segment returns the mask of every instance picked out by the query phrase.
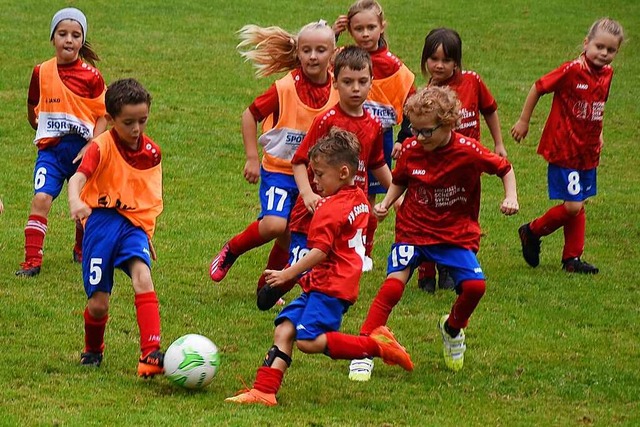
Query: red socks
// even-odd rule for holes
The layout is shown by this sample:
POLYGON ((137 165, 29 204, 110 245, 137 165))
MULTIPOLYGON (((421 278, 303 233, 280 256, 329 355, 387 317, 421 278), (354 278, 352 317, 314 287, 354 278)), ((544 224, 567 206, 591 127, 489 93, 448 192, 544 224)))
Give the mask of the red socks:
POLYGON ((142 357, 156 350, 160 349, 160 325, 159 304, 155 291, 135 295, 135 299, 136 315, 140 333, 140 345, 142 357))
POLYGON ((75 245, 73 250, 76 254, 81 255, 82 253, 82 244, 84 233, 84 228, 81 222, 80 221, 76 221, 76 222, 75 245))
MULTIPOLYGON (((289 260, 289 253, 288 248, 283 248, 275 242, 273 246, 268 258, 267 264, 265 269, 277 270, 281 270, 285 268, 289 260)), ((262 273, 259 279, 257 287, 258 292, 266 283, 265 275, 262 273)))
POLYGON ((259 233, 259 224, 260 220, 257 220, 249 225, 244 231, 232 238, 229 242, 229 248, 232 254, 236 256, 239 256, 252 249, 261 246, 269 241, 263 239, 259 233))
POLYGON ((567 223, 572 217, 565 208, 564 204, 554 206, 550 209, 542 216, 534 220, 530 223, 530 227, 533 234, 540 237, 549 235, 567 223))
POLYGON ((256 378, 252 387, 264 393, 273 394, 277 394, 282 382, 284 372, 274 368, 263 366, 258 368, 256 378))
POLYGON ((328 356, 334 359, 344 359, 348 360, 377 357, 381 355, 378 344, 368 336, 355 336, 342 333, 337 332, 327 332, 325 335, 327 339, 327 344, 328 356))
POLYGON ((449 318, 447 322, 452 329, 461 329, 466 327, 469 319, 485 292, 486 285, 484 280, 465 280, 460 285, 462 291, 455 301, 450 313, 449 318))
POLYGON ((24 230, 25 238, 25 262, 30 262, 37 266, 42 264, 43 248, 44 241, 47 231, 47 219, 44 217, 36 215, 30 215, 26 226, 24 230))
POLYGON ((402 296, 405 287, 405 283, 398 279, 392 278, 387 278, 383 283, 372 303, 365 321, 360 330, 360 335, 369 335, 376 327, 385 325, 393 308, 399 301, 402 296))
POLYGON ((88 308, 85 308, 84 315, 85 341, 85 347, 84 352, 101 353, 104 351, 104 337, 106 325, 108 319, 108 315, 101 319, 95 319, 90 314, 88 308))
POLYGON ((583 207, 577 216, 571 218, 564 226, 564 244, 562 260, 581 256, 584 250, 586 221, 586 215, 583 207))

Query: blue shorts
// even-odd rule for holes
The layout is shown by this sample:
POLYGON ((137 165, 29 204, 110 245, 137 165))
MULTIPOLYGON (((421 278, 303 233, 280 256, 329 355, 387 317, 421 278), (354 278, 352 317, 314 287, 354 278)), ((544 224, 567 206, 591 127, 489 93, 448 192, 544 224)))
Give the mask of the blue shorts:
MULTIPOLYGON (((393 128, 389 128, 384 130, 383 137, 383 148, 385 161, 390 169, 391 168, 392 162, 391 154, 393 150, 394 143, 393 136, 393 128)), ((369 183, 368 194, 383 194, 387 191, 376 179, 369 171, 368 176, 369 183)))
POLYGON ((268 215, 280 217, 288 219, 299 193, 293 176, 281 173, 269 172, 265 170, 261 167, 261 176, 259 193, 260 197, 261 209, 258 219, 268 215))
POLYGON ((139 227, 134 226, 130 221, 113 209, 94 209, 86 222, 83 243, 83 259, 82 263, 83 279, 86 294, 89 298, 97 291, 111 293, 113 285, 114 268, 119 268, 130 276, 127 262, 134 258, 139 258, 151 268, 151 261, 148 238, 145 232, 139 227))
POLYGON ((289 265, 291 266, 295 264, 308 254, 309 250, 307 244, 307 234, 296 232, 291 232, 291 236, 289 252, 290 255, 289 260, 289 265))
POLYGON ((447 267, 457 286, 461 282, 467 280, 484 280, 484 276, 480 265, 474 252, 470 250, 455 246, 447 245, 433 245, 417 246, 409 244, 399 243, 394 243, 391 248, 391 252, 388 259, 387 275, 410 268, 410 278, 415 269, 425 261, 429 261, 434 262, 439 265, 447 267))
POLYGON ((72 161, 88 141, 78 135, 73 134, 62 137, 60 142, 55 146, 39 150, 34 169, 33 180, 34 178, 34 194, 39 193, 44 193, 50 195, 54 200, 59 195, 62 189, 64 182, 71 178, 76 171, 80 163, 73 164, 72 161))
POLYGON ((274 322, 276 326, 286 320, 292 321, 296 328, 296 340, 313 340, 326 332, 339 331, 343 316, 347 311, 351 305, 349 302, 318 292, 310 292, 308 293, 303 293, 284 308, 276 318, 274 322))
POLYGON ((581 202, 597 194, 597 168, 586 170, 578 170, 569 168, 565 168, 552 164, 548 164, 548 191, 550 199, 557 200, 581 202))

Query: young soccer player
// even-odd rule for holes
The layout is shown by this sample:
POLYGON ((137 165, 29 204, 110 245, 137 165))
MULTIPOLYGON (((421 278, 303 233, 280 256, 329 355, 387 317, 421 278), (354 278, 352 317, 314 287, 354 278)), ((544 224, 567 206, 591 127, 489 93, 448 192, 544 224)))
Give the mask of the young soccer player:
MULTIPOLYGON (((100 59, 87 41, 87 21, 85 15, 77 8, 65 8, 55 14, 51 22, 50 39, 55 51, 55 57, 36 66, 32 74, 27 103, 28 121, 36 132, 34 143, 39 148, 34 170, 34 191, 28 221, 24 231, 25 237, 25 257, 15 275, 23 277, 37 276, 41 270, 44 242, 48 227, 48 217, 53 201, 59 194, 65 181, 74 174, 87 142, 104 131, 106 127, 104 100, 105 82, 94 64, 100 59)), ((82 226, 76 223, 76 241, 73 251, 73 261, 80 262, 82 258, 82 226)))
MULTIPOLYGON (((289 71, 286 76, 278 80, 262 95, 255 99, 242 115, 242 130, 246 161, 244 169, 244 178, 253 185, 260 180, 259 196, 262 209, 257 219, 242 232, 229 240, 213 260, 210 267, 210 278, 217 283, 223 280, 236 259, 244 253, 276 238, 267 263, 268 269, 282 269, 286 264, 289 256, 289 235, 287 227, 290 212, 298 193, 291 166, 291 159, 316 115, 337 102, 337 93, 331 88, 331 79, 328 70, 331 58, 335 50, 335 39, 331 29, 323 20, 305 25, 296 36, 276 27, 262 28, 252 25, 243 27, 240 31, 241 41, 239 49, 254 45, 255 49, 242 53, 245 58, 254 61, 258 69, 257 76, 264 76, 283 71, 289 71), (257 139, 257 123, 262 122, 263 134, 257 139), (258 143, 263 149, 263 156, 260 164, 257 148, 258 143)), ((264 277, 260 277, 258 288, 264 284, 264 277)))
POLYGON ((539 265, 541 238, 563 227, 565 243, 561 260, 563 270, 574 273, 596 274, 600 269, 581 259, 584 249, 586 221, 584 205, 586 200, 597 194, 596 177, 603 141, 603 128, 604 106, 608 99, 613 72, 611 65, 624 39, 623 29, 617 21, 603 17, 593 24, 583 42, 583 51, 578 59, 566 63, 542 77, 531 87, 519 119, 511 130, 511 134, 518 143, 527 136, 530 118, 540 97, 548 93, 554 92, 551 110, 543 131, 537 152, 548 162, 548 190, 550 199, 560 199, 562 203, 551 208, 542 216, 520 227, 518 231, 522 246, 523 257, 530 266, 535 267, 539 265))
MULTIPOLYGON (((289 263, 293 265, 308 252, 307 244, 307 236, 311 219, 317 203, 322 198, 312 184, 313 173, 309 166, 309 149, 321 138, 325 136, 335 127, 352 132, 357 138, 360 144, 360 161, 354 184, 366 192, 368 188, 368 171, 387 189, 391 183, 391 172, 384 159, 382 147, 382 128, 379 120, 363 108, 366 99, 371 87, 372 77, 372 69, 370 56, 366 50, 356 46, 347 46, 335 56, 333 84, 338 91, 340 100, 335 106, 316 117, 307 134, 298 148, 292 160, 294 176, 301 195, 296 202, 292 211, 289 227, 291 232, 291 239, 289 263)), ((294 286, 295 280, 290 284, 272 288, 267 285, 258 291, 258 307, 263 310, 270 308, 289 290, 294 286)), ((368 226, 370 226, 372 216, 370 216, 368 226)))
POLYGON ((307 353, 323 353, 334 359, 349 359, 357 354, 361 357, 381 357, 385 363, 399 365, 406 370, 413 370, 413 365, 409 355, 385 326, 374 329, 369 336, 353 336, 338 332, 344 314, 357 299, 364 258, 364 240, 369 213, 369 205, 363 191, 353 183, 359 168, 359 144, 354 134, 335 128, 310 149, 309 156, 316 187, 325 198, 318 202, 309 231, 309 253, 297 263, 281 271, 265 270, 268 286, 281 286, 306 271, 310 272, 301 278, 303 293, 283 309, 275 321, 274 345, 269 349, 263 363, 259 369, 252 388, 225 400, 230 402, 257 404, 272 406, 277 404, 276 395, 280 388, 284 373, 290 365, 294 341, 301 351, 307 353))
MULTIPOLYGON (((484 119, 494 141, 494 152, 503 157, 507 156, 502 136, 496 101, 483 81, 475 71, 462 70, 462 42, 460 36, 455 30, 447 28, 438 28, 429 32, 425 39, 421 61, 421 70, 424 77, 429 77, 428 85, 447 86, 455 91, 461 103, 460 122, 455 130, 464 136, 480 141, 480 114, 484 119)), ((427 292, 435 292, 436 284, 435 276, 436 270, 434 263, 427 262, 420 266, 418 270, 419 274, 418 281, 419 287, 427 292)), ((442 266, 438 265, 438 286, 442 289, 453 289, 454 285, 452 278, 442 266)))
MULTIPOLYGON (((456 284, 457 298, 449 314, 442 316, 438 323, 444 346, 443 354, 447 367, 455 371, 462 369, 465 347, 465 336, 463 330, 485 291, 484 275, 476 257, 481 235, 476 213, 480 202, 479 181, 483 172, 501 177, 506 195, 499 209, 508 216, 518 212, 515 175, 509 162, 485 148, 479 143, 454 131, 460 114, 460 104, 454 91, 448 87, 428 86, 420 90, 405 103, 405 110, 410 120, 414 137, 405 141, 393 174, 393 182, 383 201, 374 207, 374 214, 383 219, 397 198, 406 192, 403 203, 396 214, 396 237, 388 259, 387 277, 373 301, 360 333, 365 336, 386 323, 393 308, 400 300, 406 284, 415 269, 424 261, 436 262, 448 268, 456 284)), ((371 359, 352 360, 349 379, 363 381, 369 380, 374 365, 371 359)))
MULTIPOLYGON (((372 58, 373 72, 373 84, 364 108, 380 120, 384 130, 383 145, 385 160, 390 168, 392 159, 396 159, 401 147, 400 142, 394 144, 392 126, 402 123, 402 128, 398 135, 398 141, 402 141, 408 134, 408 120, 403 121, 403 106, 407 98, 415 92, 414 82, 415 78, 414 74, 403 64, 401 60, 389 51, 385 35, 385 30, 387 25, 382 7, 376 0, 358 0, 350 6, 347 15, 342 15, 338 17, 333 27, 337 35, 347 29, 357 45, 368 51, 372 58)), ((374 238, 377 227, 377 220, 373 215, 368 229, 366 246, 367 252, 365 271, 372 270, 373 263, 370 257, 374 242, 374 238)), ((386 187, 369 173, 369 200, 372 206, 375 204, 377 194, 382 194, 386 192, 386 187)))
POLYGON ((156 259, 152 241, 158 215, 163 211, 161 153, 159 146, 144 134, 152 98, 141 84, 132 79, 117 80, 109 86, 105 96, 107 119, 113 128, 96 138, 89 147, 78 169, 69 182, 69 202, 72 219, 85 221, 84 254, 82 264, 84 285, 88 300, 84 313, 85 335, 85 347, 80 360, 83 365, 99 366, 103 360, 105 326, 107 322, 115 267, 123 270, 131 279, 135 295, 136 316, 139 328, 141 355, 139 359, 137 372, 140 377, 150 377, 163 373, 163 354, 160 350, 160 321, 158 301, 151 276, 151 258, 156 259))

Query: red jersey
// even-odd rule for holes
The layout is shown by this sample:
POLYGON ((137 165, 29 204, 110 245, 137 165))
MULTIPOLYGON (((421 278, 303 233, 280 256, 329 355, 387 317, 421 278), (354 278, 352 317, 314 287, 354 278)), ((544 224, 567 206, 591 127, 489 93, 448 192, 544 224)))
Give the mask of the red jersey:
MULTIPOLYGON (((119 153, 128 164, 136 169, 142 170, 151 168, 161 163, 161 152, 159 146, 144 134, 141 136, 141 140, 137 150, 133 150, 122 144, 116 131, 112 128, 109 132, 114 140, 119 153)), ((82 173, 89 179, 98 166, 100 161, 100 152, 98 144, 90 144, 77 171, 82 173)))
POLYGON ((479 249, 480 231, 478 217, 480 198, 480 179, 483 172, 501 177, 511 171, 511 164, 505 159, 493 153, 475 140, 466 137, 453 131, 448 145, 427 153, 414 137, 406 140, 393 173, 393 183, 406 188, 404 201, 396 215, 396 243, 407 243, 417 245, 449 244, 475 251, 479 249))
MULTIPOLYGON (((312 108, 320 108, 328 102, 331 89, 331 80, 330 75, 325 84, 317 84, 309 80, 299 67, 291 72, 295 82, 296 92, 301 101, 308 106, 312 108)), ((249 107, 249 109, 257 122, 260 122, 273 113, 274 117, 273 123, 277 123, 279 115, 279 104, 278 95, 275 83, 273 83, 266 92, 256 98, 249 107)))
POLYGON ((496 111, 498 107, 496 102, 490 91, 476 72, 463 70, 462 72, 456 71, 452 77, 441 83, 437 86, 447 86, 455 91, 461 103, 460 118, 460 124, 455 130, 465 136, 480 141, 481 132, 480 129, 480 115, 490 114, 496 111))
MULTIPOLYGON (((105 90, 105 83, 101 74, 96 68, 84 62, 80 58, 69 64, 57 64, 58 73, 64 85, 75 94, 82 97, 91 99, 99 97, 105 90)), ((28 95, 28 104, 33 105, 38 105, 40 96, 39 78, 40 74, 40 63, 34 67, 31 78, 28 95)))
POLYGON ((401 60, 389 51, 387 46, 381 46, 375 51, 370 53, 372 63, 373 79, 381 79, 389 77, 398 71, 403 64, 401 60))
POLYGON ((327 259, 315 266, 305 275, 300 280, 300 284, 305 292, 315 291, 354 303, 358 297, 360 280, 365 250, 364 245, 364 239, 369 216, 369 206, 365 193, 358 187, 353 185, 340 188, 337 193, 319 201, 309 229, 308 242, 309 249, 318 249, 327 254, 327 259))
MULTIPOLYGON (((364 114, 360 117, 355 117, 348 115, 337 104, 330 109, 316 117, 305 137, 298 148, 292 160, 292 164, 300 164, 309 165, 308 151, 315 145, 317 141, 328 133, 332 127, 337 127, 355 134, 361 145, 359 165, 354 184, 367 192, 368 187, 368 170, 377 169, 385 165, 383 149, 383 136, 381 122, 365 110, 364 114)), ((311 215, 307 210, 301 197, 296 201, 291 213, 289 226, 291 231, 307 233, 311 219, 311 215)), ((313 180, 313 172, 308 166, 308 175, 313 191, 317 193, 313 180)))
POLYGON ((582 55, 582 61, 578 59, 564 64, 542 77, 535 83, 536 89, 540 94, 554 93, 551 109, 545 125, 537 152, 543 156, 547 162, 563 167, 581 170, 588 170, 598 166, 602 147, 600 138, 603 126, 604 107, 609 94, 613 71, 609 65, 597 68, 590 64, 582 55))

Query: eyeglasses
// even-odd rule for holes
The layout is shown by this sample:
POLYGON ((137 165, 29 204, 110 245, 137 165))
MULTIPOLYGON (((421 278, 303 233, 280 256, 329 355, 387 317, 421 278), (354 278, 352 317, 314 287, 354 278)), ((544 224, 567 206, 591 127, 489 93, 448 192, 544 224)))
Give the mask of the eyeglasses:
POLYGON ((430 129, 417 129, 413 128, 410 124, 409 128, 412 135, 416 136, 421 136, 426 139, 431 137, 435 131, 441 127, 442 123, 430 129))

